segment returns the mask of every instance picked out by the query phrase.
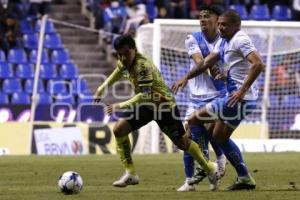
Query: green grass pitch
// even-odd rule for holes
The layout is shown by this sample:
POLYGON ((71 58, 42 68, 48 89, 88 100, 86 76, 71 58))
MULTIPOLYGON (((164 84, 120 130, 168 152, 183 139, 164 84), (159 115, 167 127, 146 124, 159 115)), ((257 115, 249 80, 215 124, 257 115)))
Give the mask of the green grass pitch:
POLYGON ((140 180, 140 184, 135 186, 129 186, 125 188, 114 188, 111 183, 123 173, 120 161, 116 155, 88 156, 71 156, 67 157, 63 156, 59 157, 53 156, 6 156, 0 157, 0 200, 56 200, 60 199, 101 200, 138 200, 142 199, 163 200, 170 199, 175 200, 179 199, 226 200, 246 200, 250 199, 261 200, 277 200, 300 199, 300 153, 258 153, 256 154, 245 154, 245 159, 253 176, 256 180, 257 184, 257 189, 253 191, 248 191, 230 192, 224 191, 225 187, 232 183, 235 177, 234 171, 230 164, 227 165, 227 172, 221 183, 220 190, 216 192, 210 192, 208 189, 208 181, 206 180, 198 185, 196 192, 180 193, 175 191, 183 182, 184 178, 183 171, 182 154, 139 155, 134 155, 133 157, 140 180), (73 170, 79 172, 83 178, 84 184, 82 192, 77 195, 64 195, 58 191, 57 182, 58 177, 63 171, 73 170))

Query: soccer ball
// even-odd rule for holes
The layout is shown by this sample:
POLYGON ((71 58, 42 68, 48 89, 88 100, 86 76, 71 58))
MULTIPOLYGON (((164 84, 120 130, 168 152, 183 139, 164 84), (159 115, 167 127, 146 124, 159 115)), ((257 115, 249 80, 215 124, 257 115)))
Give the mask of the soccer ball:
POLYGON ((72 171, 66 171, 68 172, 64 172, 59 178, 58 182, 58 186, 61 192, 62 192, 65 194, 78 194, 81 190, 83 186, 83 181, 81 177, 78 172, 72 171))

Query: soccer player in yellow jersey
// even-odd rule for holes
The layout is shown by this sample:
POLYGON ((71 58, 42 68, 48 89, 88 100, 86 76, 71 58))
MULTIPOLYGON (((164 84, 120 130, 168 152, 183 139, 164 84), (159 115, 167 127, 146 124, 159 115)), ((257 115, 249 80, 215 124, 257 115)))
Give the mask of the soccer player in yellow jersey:
POLYGON ((126 78, 134 85, 135 95, 130 99, 124 102, 108 105, 106 109, 106 114, 111 114, 114 112, 123 110, 126 118, 119 120, 115 125, 113 132, 115 136, 117 145, 117 151, 124 166, 125 172, 121 178, 112 184, 116 187, 125 187, 128 185, 134 185, 139 183, 139 179, 136 173, 131 154, 131 147, 128 135, 131 132, 138 129, 153 120, 155 120, 161 129, 173 142, 179 149, 189 152, 193 157, 203 168, 208 173, 208 177, 212 185, 218 186, 219 181, 219 174, 215 164, 205 159, 202 152, 199 148, 198 144, 191 140, 186 136, 184 128, 180 119, 180 115, 176 105, 174 96, 166 85, 160 73, 151 60, 138 52, 136 46, 134 39, 129 35, 121 35, 114 42, 114 47, 117 51, 118 59, 116 68, 103 84, 99 86, 94 96, 95 101, 99 101, 104 90, 122 77, 126 78))

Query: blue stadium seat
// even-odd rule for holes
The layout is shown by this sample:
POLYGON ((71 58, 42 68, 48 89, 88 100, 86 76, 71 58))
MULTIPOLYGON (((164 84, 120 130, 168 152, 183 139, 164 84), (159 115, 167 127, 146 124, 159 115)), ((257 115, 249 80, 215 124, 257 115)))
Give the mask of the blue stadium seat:
MULTIPOLYGON (((37 50, 33 49, 34 50, 31 50, 29 57, 29 61, 30 63, 34 63, 35 64, 37 60, 37 50)), ((49 63, 49 57, 47 49, 43 49, 42 54, 42 58, 41 63, 49 63)))
POLYGON ((254 20, 269 20, 271 19, 269 10, 267 5, 265 4, 260 5, 256 4, 254 4, 251 9, 249 17, 250 18, 254 20))
POLYGON ((17 64, 26 63, 27 61, 27 57, 25 51, 22 49, 10 49, 8 55, 8 62, 13 64, 17 64))
POLYGON ((69 61, 70 57, 69 59, 69 53, 66 51, 62 49, 63 50, 54 50, 52 53, 51 57, 51 61, 55 64, 63 64, 71 62, 69 61))
POLYGON ((11 94, 12 93, 18 92, 22 92, 22 88, 21 81, 18 79, 13 78, 11 79, 6 79, 3 81, 2 90, 5 93, 11 94))
POLYGON ((295 95, 285 95, 282 100, 281 105, 284 107, 299 107, 300 103, 300 97, 295 95))
POLYGON ((28 94, 26 93, 23 92, 19 93, 13 93, 12 95, 11 104, 24 104, 26 105, 30 104, 30 98, 28 94))
POLYGON ((47 86, 47 91, 48 93, 53 95, 58 94, 67 94, 67 88, 64 80, 49 80, 47 86))
MULTIPOLYGON (((24 91, 29 94, 32 94, 33 93, 33 89, 34 81, 33 79, 27 79, 25 82, 24 91)), ((44 81, 40 80, 38 82, 38 91, 36 92, 41 93, 43 93, 45 91, 44 87, 43 82, 44 81)))
POLYGON ((25 64, 19 64, 16 68, 16 76, 19 78, 26 79, 33 78, 34 76, 34 66, 31 64, 27 64, 27 63, 25 64))
POLYGON ((37 49, 38 47, 38 35, 36 34, 25 34, 24 33, 23 38, 24 47, 31 50, 32 49, 37 49))
POLYGON ((46 34, 45 36, 44 47, 48 49, 59 49, 63 48, 62 42, 60 37, 59 34, 46 34))
POLYGON ((34 32, 33 28, 32 27, 31 22, 27 20, 21 20, 20 23, 20 29, 23 34, 33 34, 34 32))
POLYGON ((40 65, 40 77, 44 79, 54 79, 58 77, 57 73, 57 69, 55 65, 51 63, 45 63, 40 65))
POLYGON ((276 107, 280 105, 280 104, 279 100, 278 95, 277 95, 270 93, 269 96, 269 103, 270 107, 276 107))
POLYGON ((9 99, 7 94, 0 92, 0 104, 9 104, 9 99))
POLYGON ((93 94, 90 92, 84 92, 78 95, 77 104, 81 104, 85 103, 85 104, 89 103, 93 103, 93 94))
POLYGON ((38 104, 43 105, 48 105, 52 103, 53 101, 51 95, 47 93, 39 93, 38 96, 39 94, 38 100, 38 104))
POLYGON ((75 103, 75 101, 74 96, 69 94, 70 95, 61 94, 57 94, 55 97, 55 103, 71 104, 74 105, 75 103))
POLYGON ((76 79, 72 80, 72 91, 70 91, 70 93, 75 94, 82 94, 91 92, 89 90, 89 89, 87 81, 84 79, 76 79))
MULTIPOLYGON (((55 34, 56 32, 56 30, 53 23, 54 22, 48 21, 46 23, 45 29, 45 33, 48 34, 55 34)), ((36 23, 35 27, 35 31, 38 32, 40 31, 41 24, 41 20, 38 20, 36 23)))
POLYGON ((5 63, 6 61, 6 57, 4 52, 0 49, 0 63, 5 63))
POLYGON ((13 76, 13 71, 12 66, 6 63, 0 63, 0 77, 1 79, 8 78, 12 78, 13 76))
POLYGON ((241 4, 232 4, 234 5, 230 5, 230 9, 232 9, 238 12, 242 20, 246 20, 250 19, 248 17, 248 13, 245 6, 241 4))
POLYGON ((78 76, 78 70, 76 66, 72 63, 66 63, 68 64, 63 64, 60 69, 59 72, 61 78, 66 79, 76 79, 78 76))
POLYGON ((292 19, 291 10, 288 6, 280 5, 275 5, 272 10, 272 18, 275 20, 284 21, 288 21, 292 19))

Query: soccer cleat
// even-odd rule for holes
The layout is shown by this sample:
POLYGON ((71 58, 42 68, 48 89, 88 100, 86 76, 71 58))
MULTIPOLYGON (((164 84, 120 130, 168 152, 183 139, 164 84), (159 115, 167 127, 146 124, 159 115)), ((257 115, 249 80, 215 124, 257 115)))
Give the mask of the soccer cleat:
POLYGON ((240 178, 238 177, 234 183, 230 186, 225 189, 225 190, 229 191, 240 190, 251 190, 255 189, 256 185, 255 181, 249 174, 248 176, 244 178, 240 178))
POLYGON ((139 183, 139 177, 137 175, 133 175, 127 172, 125 172, 123 176, 118 180, 113 183, 113 186, 118 187, 126 187, 128 185, 135 185, 139 183))
POLYGON ((219 157, 216 161, 216 162, 218 166, 218 170, 221 177, 223 177, 225 174, 226 164, 227 160, 224 154, 223 155, 219 157))
POLYGON ((203 182, 203 179, 207 177, 207 174, 204 169, 203 169, 199 167, 197 167, 195 173, 191 179, 189 181, 188 179, 188 184, 192 185, 197 184, 199 184, 202 180, 203 182))
POLYGON ((185 181, 183 185, 176 190, 179 192, 184 192, 195 191, 195 186, 194 185, 190 185, 188 182, 189 181, 185 181))
POLYGON ((211 191, 215 191, 219 189, 218 188, 220 182, 220 178, 221 178, 219 173, 217 164, 215 163, 213 163, 214 168, 209 174, 208 172, 208 177, 210 184, 210 189, 211 191))

